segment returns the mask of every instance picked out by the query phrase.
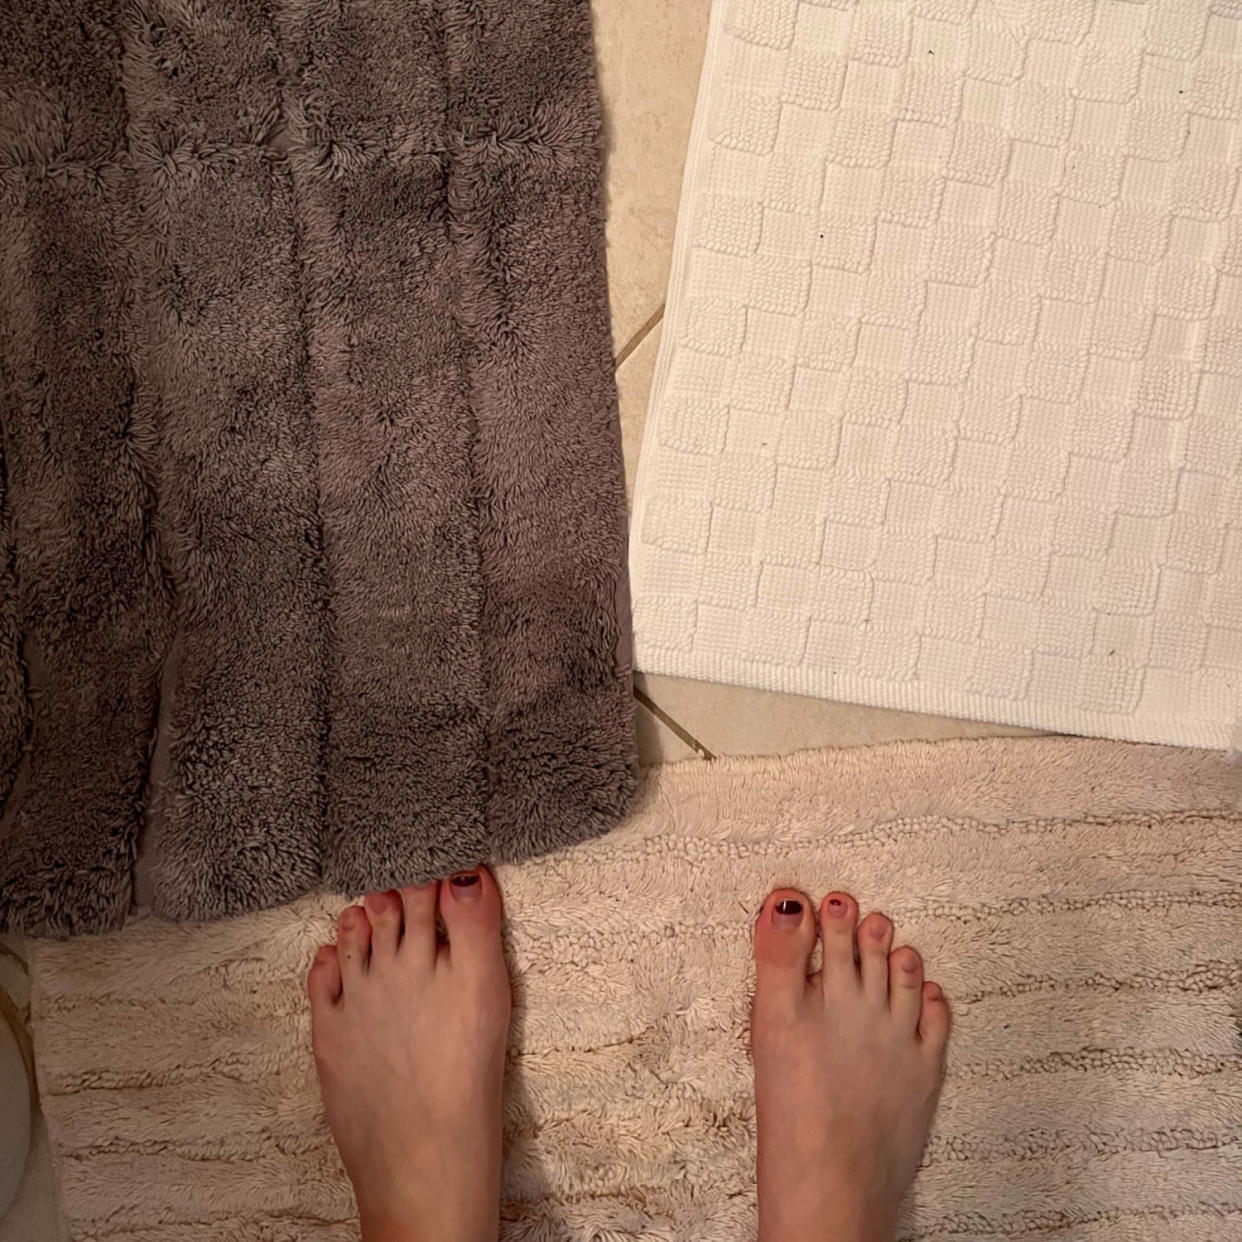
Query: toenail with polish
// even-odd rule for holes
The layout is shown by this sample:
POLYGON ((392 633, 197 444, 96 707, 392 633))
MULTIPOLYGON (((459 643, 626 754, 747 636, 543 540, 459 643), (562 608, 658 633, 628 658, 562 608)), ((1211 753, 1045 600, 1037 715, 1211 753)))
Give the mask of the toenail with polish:
POLYGON ((461 872, 450 877, 450 890, 454 899, 460 901, 472 901, 478 899, 482 890, 479 876, 477 872, 461 872))
POLYGON ((801 920, 802 903, 794 899, 784 899, 775 903, 772 908, 772 921, 775 926, 790 928, 798 926, 801 920))
POLYGON ((828 912, 831 916, 840 917, 844 915, 846 911, 845 903, 841 900, 837 898, 830 898, 827 903, 828 907, 828 912))

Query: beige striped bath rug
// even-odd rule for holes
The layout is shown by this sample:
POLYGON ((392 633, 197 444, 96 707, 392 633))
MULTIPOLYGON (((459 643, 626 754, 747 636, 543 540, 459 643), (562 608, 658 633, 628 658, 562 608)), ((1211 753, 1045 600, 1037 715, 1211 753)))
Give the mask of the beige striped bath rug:
MULTIPOLYGON (((699 762, 650 772, 637 815, 612 835, 502 872, 518 1003, 512 1047, 504 1217, 506 1242, 749 1242, 754 1236, 753 1109, 746 1043, 750 916, 773 883, 796 883, 816 897, 838 885, 894 915, 900 935, 923 950, 957 1010, 948 1081, 936 1129, 902 1222, 902 1238, 938 1242, 1011 1238, 1084 1242, 1228 1242, 1242 1237, 1242 1061, 1237 1038, 1242 989, 1242 773, 1215 754, 1075 739, 1001 739, 807 753, 784 759, 699 762)), ((328 896, 210 926, 173 925, 142 917, 120 933, 36 947, 33 1000, 43 1099, 57 1152, 60 1189, 77 1238, 115 1242, 330 1242, 356 1237, 352 1198, 321 1120, 300 978, 342 901, 328 896)))

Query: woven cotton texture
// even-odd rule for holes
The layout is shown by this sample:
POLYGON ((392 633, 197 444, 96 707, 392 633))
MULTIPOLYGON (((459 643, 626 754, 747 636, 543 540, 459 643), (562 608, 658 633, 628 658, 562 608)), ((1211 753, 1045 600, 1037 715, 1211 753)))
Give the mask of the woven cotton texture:
POLYGON ((1242 218, 1237 175, 1242 149, 1242 8, 1221 2, 1115 3, 1087 0, 716 0, 687 167, 670 292, 637 486, 631 550, 638 666, 644 670, 1102 736, 1225 748, 1242 709, 1242 218))
MULTIPOLYGON (((517 991, 506 1114, 505 1242, 754 1242, 754 1108, 747 1048, 751 915, 773 884, 797 884, 817 899, 835 885, 894 915, 899 939, 920 947, 955 1008, 955 1028, 940 1115, 899 1234, 923 1242, 995 1242, 1000 1238, 1119 1242, 1221 1242, 1242 1232, 1242 1067, 1234 1018, 1242 997, 1242 775, 1213 753, 1064 738, 903 745, 676 767, 650 775, 636 816, 616 832, 569 851, 499 870, 517 991)), ((352 1199, 320 1116, 301 978, 341 901, 310 897, 291 907, 196 927, 139 919, 121 933, 37 946, 33 964, 36 1047, 64 1205, 78 1242, 336 1242, 357 1237, 352 1199)))

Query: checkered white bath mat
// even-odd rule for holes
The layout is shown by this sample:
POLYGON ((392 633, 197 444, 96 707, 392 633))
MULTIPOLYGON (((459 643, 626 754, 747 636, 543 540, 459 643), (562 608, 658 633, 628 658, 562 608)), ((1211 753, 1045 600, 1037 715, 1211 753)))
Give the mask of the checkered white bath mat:
POLYGON ((1132 739, 1227 747, 1242 708, 1242 92, 1242 5, 1232 0, 716 0, 686 173, 666 319, 637 486, 631 551, 639 668, 869 703, 1132 739))

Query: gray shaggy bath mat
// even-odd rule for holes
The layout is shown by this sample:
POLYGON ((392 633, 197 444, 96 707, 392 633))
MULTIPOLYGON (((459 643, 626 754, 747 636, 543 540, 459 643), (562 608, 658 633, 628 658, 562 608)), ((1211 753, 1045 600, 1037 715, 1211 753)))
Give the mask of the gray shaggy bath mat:
POLYGON ((600 121, 587 0, 212 0, 41 0, 14 8, 0 52, 0 334, 4 466, 0 601, 1 928, 60 934, 119 926, 129 909, 139 849, 154 908, 173 919, 208 919, 274 905, 321 886, 351 892, 442 874, 481 859, 512 860, 601 833, 624 813, 634 786, 624 508, 602 249, 600 121))

